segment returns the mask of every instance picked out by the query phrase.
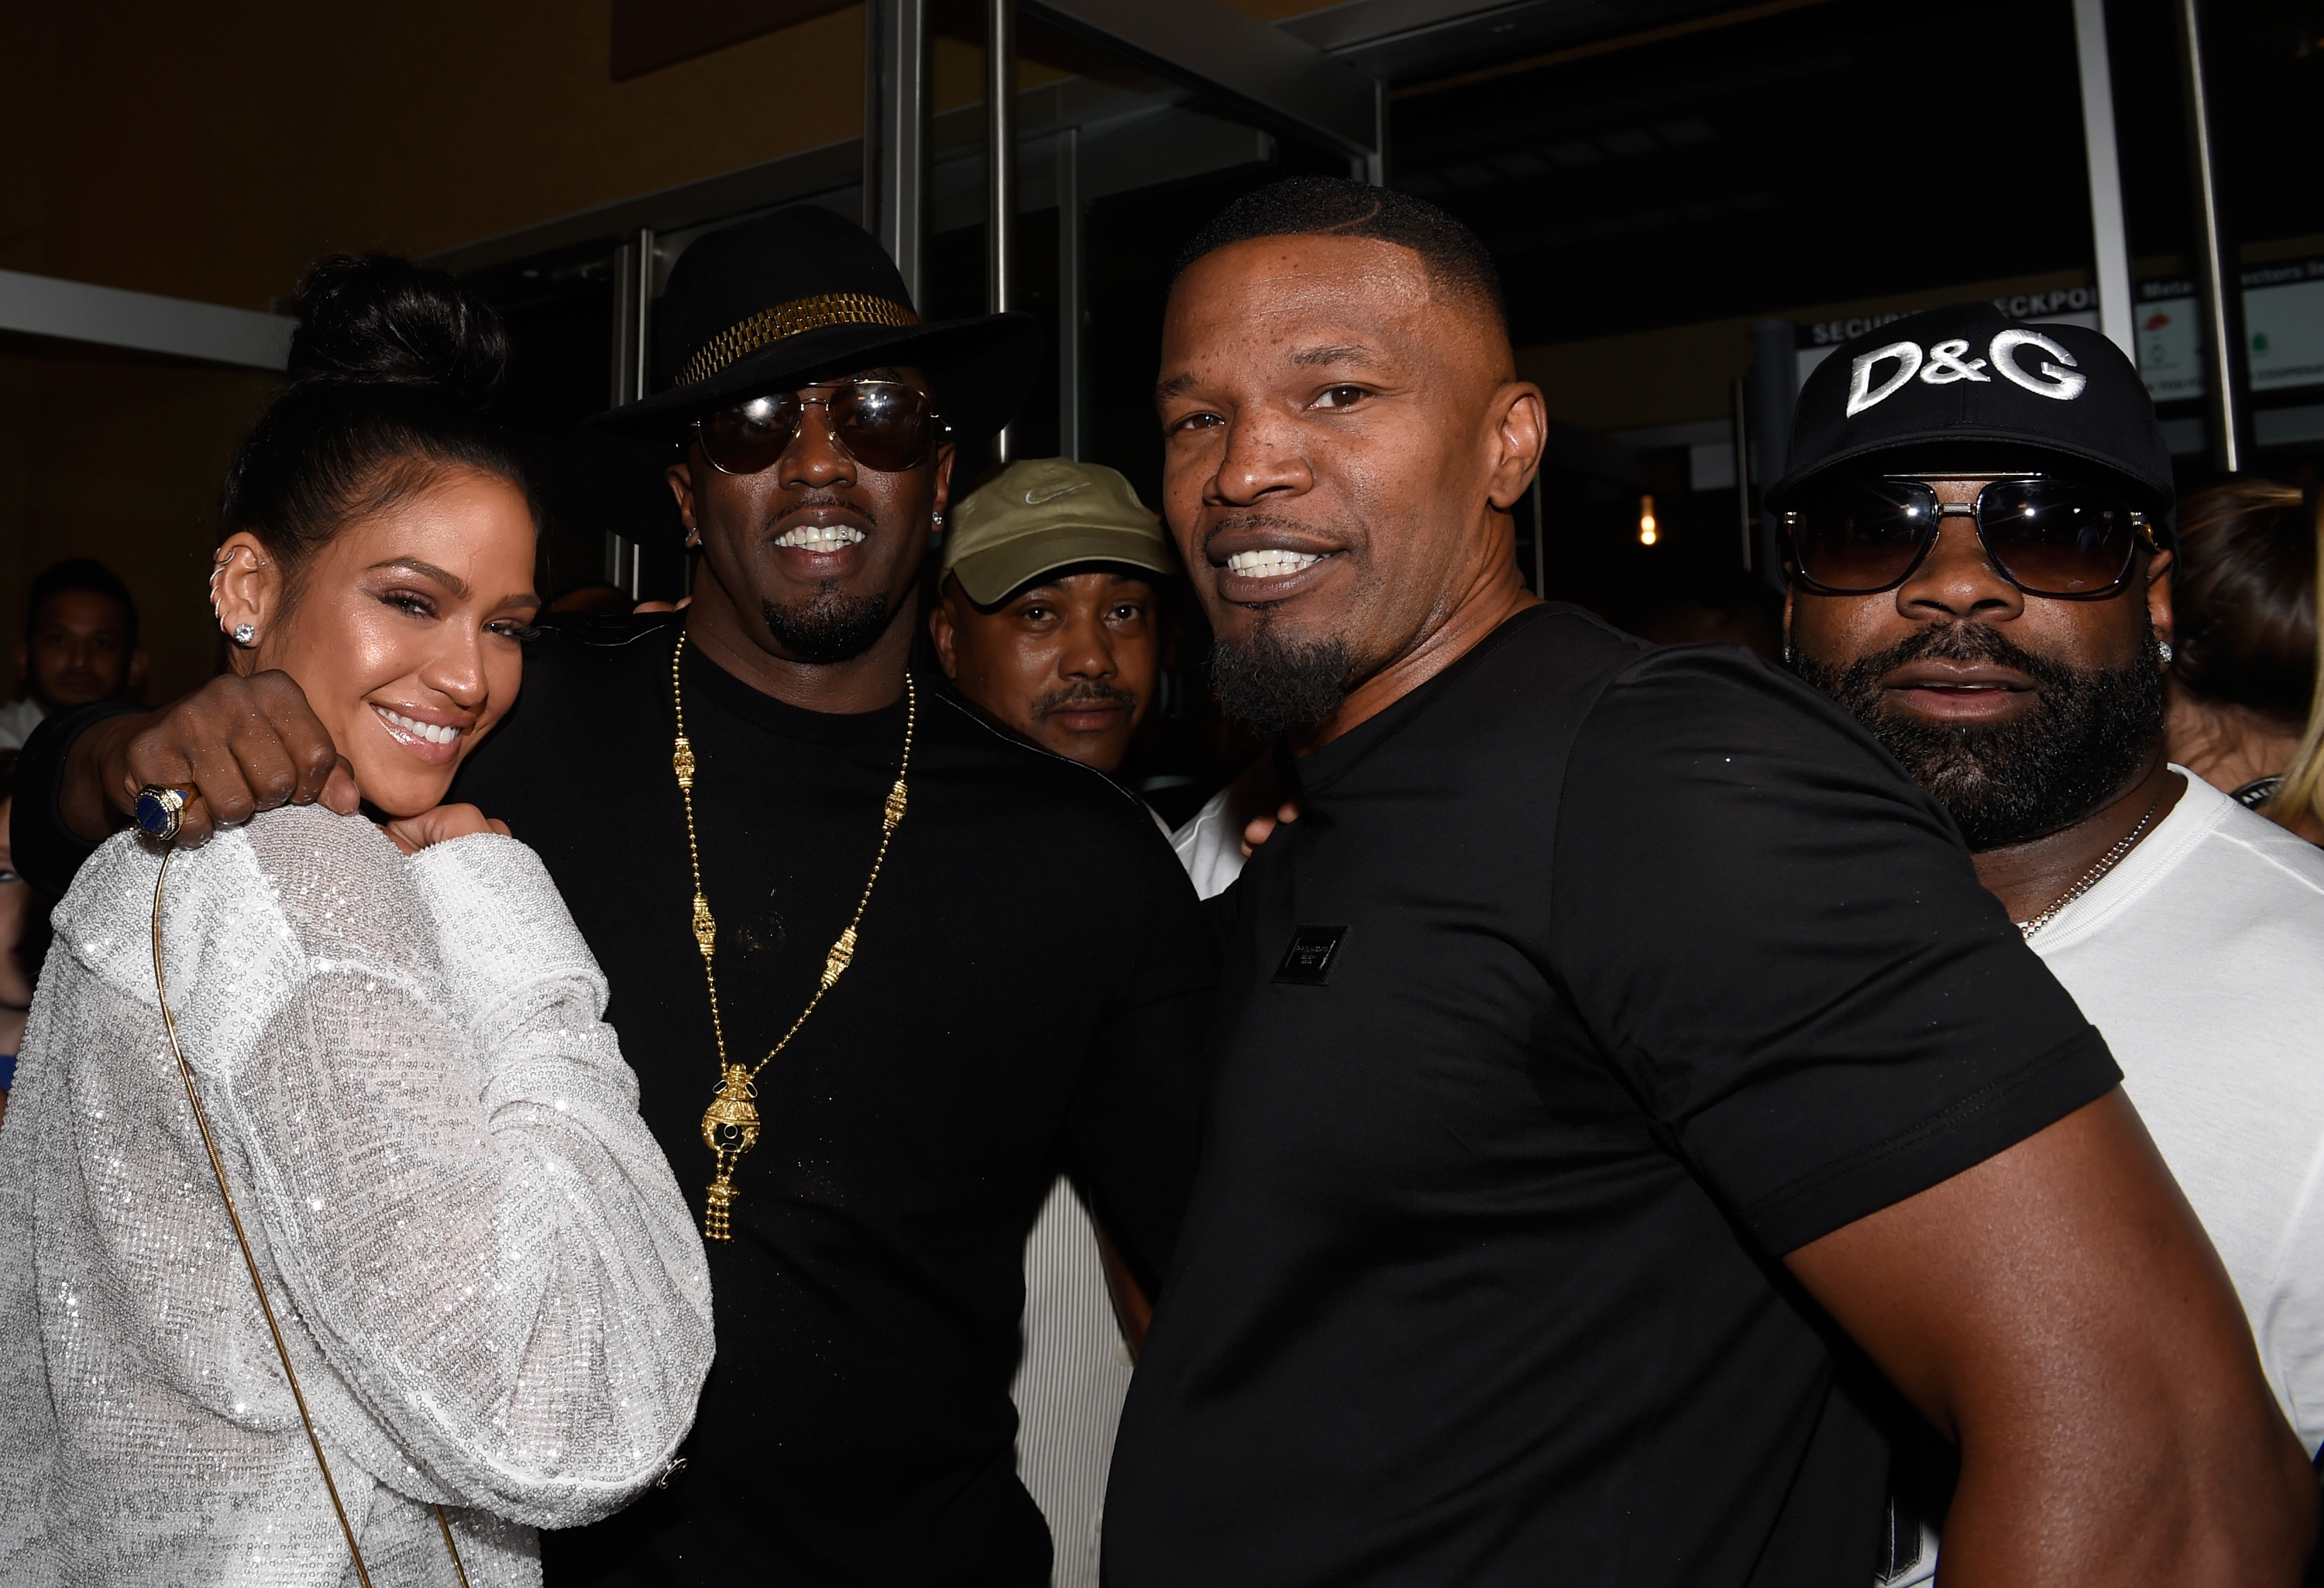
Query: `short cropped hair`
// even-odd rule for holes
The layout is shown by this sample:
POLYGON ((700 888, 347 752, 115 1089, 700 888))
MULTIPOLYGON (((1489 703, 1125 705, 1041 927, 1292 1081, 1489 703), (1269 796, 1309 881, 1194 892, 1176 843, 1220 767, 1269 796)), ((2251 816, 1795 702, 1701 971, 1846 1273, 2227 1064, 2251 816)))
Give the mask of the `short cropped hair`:
POLYGON ((1483 243, 1465 225, 1437 207, 1404 192, 1342 178, 1312 175, 1286 178, 1242 196, 1212 218, 1181 251, 1174 266, 1173 282, 1203 256, 1236 243, 1274 236, 1345 235, 1382 241, 1414 250, 1438 285, 1488 309, 1506 336, 1507 313, 1498 271, 1483 243))
POLYGON ((111 568, 91 558, 72 558, 52 564, 34 577, 30 587, 26 616, 26 632, 28 637, 38 620, 42 606, 52 596, 73 591, 87 591, 106 596, 119 604, 126 617, 126 647, 135 649, 140 623, 137 610, 125 584, 111 568))

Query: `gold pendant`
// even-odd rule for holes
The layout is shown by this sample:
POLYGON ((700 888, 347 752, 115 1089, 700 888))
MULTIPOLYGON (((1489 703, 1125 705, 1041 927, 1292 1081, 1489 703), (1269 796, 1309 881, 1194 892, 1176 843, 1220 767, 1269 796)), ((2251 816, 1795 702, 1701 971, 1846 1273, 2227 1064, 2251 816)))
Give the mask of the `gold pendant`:
POLYGON ((703 1231, 705 1242, 723 1242, 731 1240, 730 1208, 736 1193, 728 1171, 723 1168, 708 1189, 703 1231))
POLYGON ((822 990, 827 991, 834 985, 852 962, 856 938, 854 928, 844 928, 841 937, 827 953, 826 964, 821 980, 822 990))
POLYGON ((749 1072, 738 1064, 726 1066, 719 1090, 703 1118, 702 1135, 706 1146, 716 1155, 717 1171, 708 1191, 704 1232, 706 1240, 730 1240, 729 1210, 738 1192, 733 1183, 732 1171, 739 1158, 755 1145, 759 1136, 759 1118, 752 1098, 752 1082, 749 1072))
POLYGON ((700 952, 707 963, 714 954, 716 928, 705 896, 697 891, 693 898, 691 928, 700 952))

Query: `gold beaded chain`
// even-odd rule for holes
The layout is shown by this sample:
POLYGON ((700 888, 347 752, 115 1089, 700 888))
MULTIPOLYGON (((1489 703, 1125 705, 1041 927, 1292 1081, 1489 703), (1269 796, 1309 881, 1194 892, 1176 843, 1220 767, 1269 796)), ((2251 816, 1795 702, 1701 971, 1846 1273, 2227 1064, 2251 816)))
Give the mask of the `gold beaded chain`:
POLYGON ((706 1241, 731 1240, 730 1208, 738 1193, 732 1177, 740 1159, 759 1139, 759 1119, 753 1100, 755 1077, 792 1040, 853 960, 860 926, 907 803, 907 784, 916 720, 916 685, 907 672, 907 721, 901 765, 884 803, 882 832, 878 851, 851 920, 828 952, 818 986, 798 1019, 757 1064, 748 1068, 728 1060, 714 966, 716 927, 704 891, 691 792, 696 763, 685 727, 680 669, 686 641, 681 633, 672 658, 672 688, 677 730, 673 765, 682 799, 694 888, 690 927, 703 960, 721 1077, 716 1094, 703 1120, 701 1135, 715 1157, 716 1173, 708 1189, 703 1232, 706 1241))

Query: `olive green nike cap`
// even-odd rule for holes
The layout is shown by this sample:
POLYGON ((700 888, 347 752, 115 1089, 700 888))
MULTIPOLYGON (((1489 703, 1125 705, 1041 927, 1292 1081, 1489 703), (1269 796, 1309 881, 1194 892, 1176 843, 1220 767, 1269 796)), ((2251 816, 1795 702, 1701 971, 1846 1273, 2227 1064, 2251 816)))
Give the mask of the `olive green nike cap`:
POLYGON ((1176 571, 1176 559, 1157 516, 1142 505, 1127 479, 1113 468, 1062 458, 1020 460, 954 505, 939 555, 939 570, 957 577, 966 596, 981 606, 992 606, 1046 573, 1083 562, 1110 562, 1167 574, 1176 571))

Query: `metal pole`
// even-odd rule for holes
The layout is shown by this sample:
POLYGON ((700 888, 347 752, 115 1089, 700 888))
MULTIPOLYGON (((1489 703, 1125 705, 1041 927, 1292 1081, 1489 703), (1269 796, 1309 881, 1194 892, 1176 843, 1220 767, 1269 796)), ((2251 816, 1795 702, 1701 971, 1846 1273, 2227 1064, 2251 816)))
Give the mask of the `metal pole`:
POLYGON ((1731 432, 1740 542, 1741 567, 1747 573, 1754 568, 1755 525, 1751 500, 1751 462, 1746 383, 1738 377, 1731 384, 1731 432))
MULTIPOLYGON (((1017 174, 1015 165, 1016 14, 1014 0, 986 0, 985 63, 986 148, 986 223, 988 265, 988 310, 997 313, 1017 307, 1012 260, 1016 218, 1017 174)), ((1013 459, 1011 430, 1005 427, 993 438, 993 461, 1006 464, 1013 459)))
POLYGON ((929 81, 927 0, 868 0, 866 6, 866 73, 862 221, 895 262, 915 308, 923 299, 929 81))
POLYGON ((2134 317, 2105 14, 2105 0, 2074 0, 2073 7, 2094 242, 2094 261, 2102 331, 2135 362, 2134 317))
POLYGON ((2244 362, 2240 271, 2224 234, 2198 0, 2177 0, 2176 8, 2195 224, 2197 279, 2206 355, 2207 419, 2212 462, 2220 472, 2237 472, 2248 444, 2245 431, 2249 417, 2241 378, 2244 362))
POLYGON ((1537 596, 1545 596, 1545 525, 1541 466, 1537 465, 1536 476, 1531 486, 1532 503, 1534 512, 1534 574, 1533 591, 1537 596))
POLYGON ((1372 152, 1365 157, 1365 180, 1375 186, 1385 186, 1388 180, 1389 97, 1389 86, 1386 80, 1376 78, 1372 82, 1374 106, 1374 141, 1372 152))
MULTIPOLYGON (((1798 390, 1796 328, 1790 319, 1769 319, 1755 321, 1751 328, 1753 356, 1748 392, 1748 420, 1755 466, 1746 477, 1758 480, 1762 491, 1784 473, 1798 390)), ((1780 588, 1783 579, 1779 530, 1774 516, 1761 506, 1756 516, 1757 527, 1755 568, 1771 586, 1780 588)))
POLYGON ((1079 127, 1068 125, 1057 136, 1056 152, 1056 185, 1057 198, 1057 324, 1059 370, 1059 445, 1061 456, 1081 460, 1084 442, 1082 356, 1084 305, 1083 219, 1078 178, 1079 127))
MULTIPOLYGON (((650 379, 650 338, 654 233, 641 227, 614 251, 613 337, 609 406, 618 407, 646 395, 650 379)), ((641 546, 617 533, 607 531, 605 578, 638 600, 641 579, 641 546)))

